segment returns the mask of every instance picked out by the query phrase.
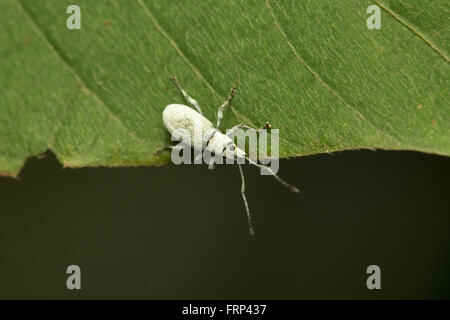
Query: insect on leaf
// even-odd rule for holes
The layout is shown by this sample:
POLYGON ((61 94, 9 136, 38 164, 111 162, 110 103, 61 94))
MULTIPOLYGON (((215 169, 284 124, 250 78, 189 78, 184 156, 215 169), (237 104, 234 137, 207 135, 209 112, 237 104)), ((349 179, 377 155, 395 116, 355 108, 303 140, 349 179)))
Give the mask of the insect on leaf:
POLYGON ((35 1, 27 0, 2 0, 0 6, 0 172, 5 175, 17 175, 27 158, 51 150, 64 165, 69 167, 157 165, 170 161, 168 154, 154 155, 154 151, 171 141, 160 118, 164 107, 171 103, 185 103, 170 81, 170 75, 177 75, 187 91, 199 102, 206 116, 215 124, 217 108, 224 101, 232 84, 238 87, 231 109, 225 110, 224 129, 239 123, 259 127, 267 121, 280 132, 280 157, 287 157, 360 148, 422 151, 450 156, 449 42, 450 26, 447 1, 366 0, 316 1, 227 0, 189 1, 144 0, 130 1, 77 1, 81 15, 81 29, 68 29, 66 8, 74 1, 58 0, 35 1), (380 29, 367 29, 367 7, 375 4, 381 9, 380 29))

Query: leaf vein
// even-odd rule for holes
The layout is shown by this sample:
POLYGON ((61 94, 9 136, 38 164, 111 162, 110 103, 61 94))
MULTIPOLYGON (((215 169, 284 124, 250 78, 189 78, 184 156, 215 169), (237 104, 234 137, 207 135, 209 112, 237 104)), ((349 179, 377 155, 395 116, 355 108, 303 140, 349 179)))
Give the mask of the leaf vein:
POLYGON ((374 0, 375 3, 384 10, 390 15, 398 22, 404 26, 411 31, 415 35, 421 39, 445 60, 450 63, 450 59, 447 53, 441 48, 431 39, 430 39, 423 33, 413 24, 408 21, 408 20, 397 13, 387 6, 381 3, 377 0, 374 0))
MULTIPOLYGON (((105 102, 92 90, 88 87, 81 77, 69 63, 61 54, 57 49, 51 42, 48 37, 41 29, 33 18, 25 8, 19 0, 13 0, 13 2, 18 9, 29 23, 34 32, 43 40, 45 44, 49 49, 55 56, 56 58, 62 65, 74 78, 78 82, 82 89, 91 94, 93 98, 97 101, 100 106, 104 108, 104 109, 112 120, 116 121, 119 126, 122 127, 129 136, 131 138, 141 144, 144 144, 144 141, 138 137, 128 128, 124 125, 122 121, 118 116, 114 114, 105 102)), ((54 135, 56 136, 61 126, 57 125, 54 135)))
MULTIPOLYGON (((174 48, 177 53, 194 73, 208 88, 217 98, 224 100, 208 81, 196 67, 189 60, 176 43, 174 39, 169 35, 161 25, 156 18, 152 13, 147 5, 141 0, 136 0, 143 10, 146 15, 151 21, 154 26, 157 30, 170 44, 174 48)), ((251 120, 244 116, 245 115, 238 114, 231 105, 230 108, 234 115, 238 118, 244 119, 247 123, 255 127, 251 120)))
POLYGON ((377 132, 387 137, 391 138, 394 142, 400 143, 400 141, 395 137, 383 131, 378 128, 367 119, 362 113, 349 103, 335 90, 304 60, 297 51, 289 39, 287 35, 279 23, 270 3, 270 0, 266 0, 266 5, 270 12, 272 16, 274 24, 276 28, 280 33, 283 37, 292 51, 294 55, 305 67, 319 82, 322 85, 349 109, 353 112, 362 120, 370 126, 377 132))

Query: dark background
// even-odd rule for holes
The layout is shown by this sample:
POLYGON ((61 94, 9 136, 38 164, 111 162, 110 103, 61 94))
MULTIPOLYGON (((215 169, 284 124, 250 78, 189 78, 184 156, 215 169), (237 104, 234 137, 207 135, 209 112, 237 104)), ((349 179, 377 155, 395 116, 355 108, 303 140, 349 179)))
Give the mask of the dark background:
POLYGON ((247 196, 255 223, 256 238, 248 235, 245 213, 240 194, 240 179, 236 166, 223 166, 211 172, 203 165, 166 166, 158 168, 101 168, 63 169, 51 153, 42 158, 29 159, 18 180, 0 176, 0 298, 105 298, 186 299, 260 299, 347 298, 379 299, 402 298, 450 298, 450 158, 412 152, 352 151, 330 155, 326 154, 281 161, 279 175, 301 188, 300 196, 290 193, 269 176, 260 176, 257 168, 246 166, 247 196), (71 263, 81 266, 82 290, 69 291, 66 287, 66 269, 71 263), (367 290, 366 285, 366 267, 373 264, 381 266, 381 290, 367 290))

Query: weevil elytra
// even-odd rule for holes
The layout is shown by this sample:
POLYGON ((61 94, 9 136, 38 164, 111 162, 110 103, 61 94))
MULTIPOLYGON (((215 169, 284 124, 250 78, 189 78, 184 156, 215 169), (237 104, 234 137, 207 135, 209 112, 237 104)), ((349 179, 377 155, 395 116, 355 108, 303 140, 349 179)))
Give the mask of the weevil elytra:
MULTIPOLYGON (((215 154, 225 158, 229 158, 246 160, 251 164, 267 170, 279 182, 291 191, 295 193, 299 192, 298 188, 289 184, 283 180, 270 168, 264 165, 258 163, 249 158, 244 150, 237 147, 232 138, 238 130, 244 129, 258 131, 253 128, 242 124, 236 125, 229 130, 224 134, 219 130, 223 115, 224 109, 229 106, 236 92, 236 87, 232 88, 227 99, 219 108, 217 116, 217 123, 215 127, 207 118, 203 116, 201 109, 197 101, 188 95, 185 90, 181 87, 176 77, 172 77, 171 79, 186 101, 195 108, 195 110, 187 105, 177 104, 170 104, 164 109, 162 117, 165 127, 171 134, 180 129, 188 135, 179 139, 188 138, 184 141, 191 141, 191 147, 202 149, 214 150, 215 154), (202 134, 197 138, 193 131, 195 127, 201 128, 202 134)), ((241 164, 238 163, 239 170, 242 182, 241 187, 241 193, 245 206, 248 222, 249 231, 251 235, 255 234, 249 208, 245 194, 245 180, 241 164)), ((166 149, 173 149, 173 146, 166 146, 156 151, 159 153, 166 149)), ((209 164, 209 168, 212 169, 216 166, 213 159, 209 164)), ((263 128, 270 128, 268 121, 263 128)))

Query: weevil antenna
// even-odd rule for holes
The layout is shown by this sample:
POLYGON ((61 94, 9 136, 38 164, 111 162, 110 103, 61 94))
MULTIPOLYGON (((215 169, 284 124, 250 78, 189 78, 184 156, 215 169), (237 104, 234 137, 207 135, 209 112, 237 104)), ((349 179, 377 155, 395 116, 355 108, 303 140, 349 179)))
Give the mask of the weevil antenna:
POLYGON ((246 155, 246 158, 249 162, 251 164, 261 168, 264 168, 270 172, 274 177, 277 181, 294 193, 298 193, 300 192, 298 188, 288 183, 279 177, 271 168, 261 164, 256 163, 258 162, 253 161, 249 158, 246 155))
POLYGON ((249 230, 250 235, 254 236, 255 234, 249 208, 246 198, 245 193, 245 180, 242 167, 241 164, 238 164, 241 177, 242 184, 241 189, 241 193, 244 203, 248 220, 248 224, 249 230))

